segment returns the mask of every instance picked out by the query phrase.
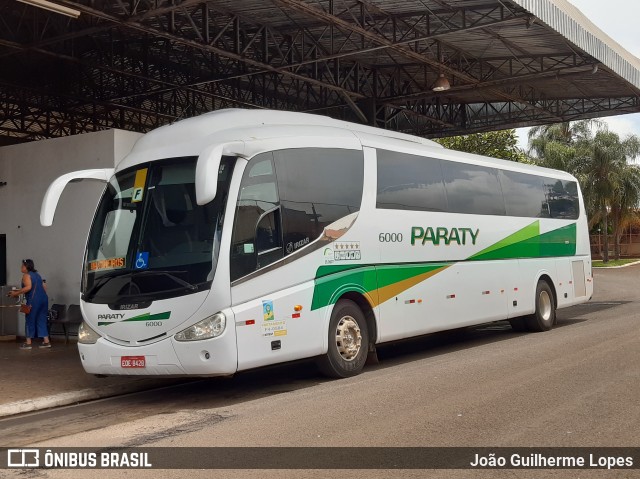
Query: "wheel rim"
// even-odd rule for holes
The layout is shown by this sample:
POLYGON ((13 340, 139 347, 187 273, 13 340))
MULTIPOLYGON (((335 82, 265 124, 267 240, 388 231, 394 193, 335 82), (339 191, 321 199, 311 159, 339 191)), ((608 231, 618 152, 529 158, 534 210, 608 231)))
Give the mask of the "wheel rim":
POLYGON ((552 311, 551 297, 547 291, 541 291, 539 297, 539 310, 541 318, 545 321, 549 321, 551 319, 552 311))
POLYGON ((360 351, 362 343, 362 336, 360 328, 354 318, 350 316, 341 317, 336 329, 336 343, 338 351, 343 359, 347 361, 351 361, 355 359, 360 351))

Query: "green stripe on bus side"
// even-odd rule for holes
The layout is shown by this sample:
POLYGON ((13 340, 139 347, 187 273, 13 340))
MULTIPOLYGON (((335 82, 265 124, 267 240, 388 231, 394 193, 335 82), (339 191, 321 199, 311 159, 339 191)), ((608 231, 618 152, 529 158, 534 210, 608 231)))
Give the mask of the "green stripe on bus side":
POLYGON ((375 267, 354 265, 354 267, 347 269, 341 266, 322 266, 318 268, 316 275, 314 290, 311 308, 312 311, 333 304, 340 295, 339 292, 357 291, 364 294, 369 293, 377 289, 377 281, 375 267))
MULTIPOLYGON (((386 301, 389 291, 399 294, 417 283, 439 273, 455 263, 446 263, 418 264, 368 265, 328 265, 319 267, 316 274, 311 310, 316 310, 334 303, 343 293, 357 291, 367 295, 373 306, 386 301), (378 291, 385 291, 384 297, 378 298, 378 291)), ((467 261, 573 256, 576 252, 577 227, 575 223, 543 234, 539 234, 539 220, 531 224, 470 257, 467 261)))
POLYGON ((146 313, 141 315, 129 318, 122 321, 123 322, 145 321, 154 320, 165 320, 170 318, 171 312, 167 311, 168 312, 159 313, 151 315, 150 313, 146 313))
POLYGON ((469 258, 470 261, 481 260, 510 259, 523 258, 537 258, 575 255, 576 249, 577 228, 575 223, 543 234, 532 235, 534 230, 539 231, 539 222, 537 221, 469 258))
POLYGON ((431 263, 427 264, 403 264, 383 265, 377 266, 378 282, 378 288, 383 288, 406 280, 418 276, 422 275, 453 264, 454 263, 431 263))
POLYGON ((540 257, 573 256, 576 254, 577 244, 577 224, 573 223, 572 225, 557 229, 541 235, 540 240, 541 247, 540 252, 540 257))
POLYGON ((349 270, 361 268, 365 267, 367 265, 357 264, 351 264, 347 265, 328 265, 319 267, 316 273, 316 279, 349 270))
POLYGON ((391 286, 434 271, 448 267, 452 263, 432 263, 430 264, 404 264, 398 265, 360 266, 356 265, 348 269, 341 266, 322 266, 317 270, 311 310, 315 310, 333 304, 344 292, 357 291, 369 295, 374 306, 378 304, 377 295, 378 291, 391 286))
POLYGON ((512 247, 517 244, 527 245, 531 242, 536 242, 536 238, 540 235, 539 221, 536 221, 521 229, 492 245, 470 257, 469 260, 480 259, 496 259, 502 256, 504 250, 512 247))

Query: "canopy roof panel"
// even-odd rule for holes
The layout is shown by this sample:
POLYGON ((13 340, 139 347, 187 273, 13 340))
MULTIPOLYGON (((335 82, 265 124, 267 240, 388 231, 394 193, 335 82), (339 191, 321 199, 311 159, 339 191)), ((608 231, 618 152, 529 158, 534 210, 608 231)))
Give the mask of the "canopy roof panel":
POLYGON ((231 107, 264 108, 315 113, 427 137, 435 137, 588 118, 640 111, 640 61, 607 36, 566 0, 138 0, 52 0, 80 12, 76 19, 13 0, 0 0, 0 139, 6 142, 55 137, 107 128, 117 128, 145 132, 162 125, 210 111, 231 107), (436 92, 431 88, 441 74, 449 81, 450 89, 436 92))

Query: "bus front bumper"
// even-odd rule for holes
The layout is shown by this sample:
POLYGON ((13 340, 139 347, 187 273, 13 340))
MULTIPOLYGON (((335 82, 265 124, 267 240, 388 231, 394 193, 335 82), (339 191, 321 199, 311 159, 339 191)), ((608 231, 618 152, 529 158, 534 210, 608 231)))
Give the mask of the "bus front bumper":
POLYGON ((234 374, 237 369, 237 355, 235 342, 233 336, 225 333, 220 337, 203 341, 181 342, 168 338, 149 345, 131 347, 119 345, 102 338, 94 344, 78 344, 79 353, 83 367, 87 373, 102 375, 155 376, 180 376, 187 375, 210 376, 221 376, 234 374))

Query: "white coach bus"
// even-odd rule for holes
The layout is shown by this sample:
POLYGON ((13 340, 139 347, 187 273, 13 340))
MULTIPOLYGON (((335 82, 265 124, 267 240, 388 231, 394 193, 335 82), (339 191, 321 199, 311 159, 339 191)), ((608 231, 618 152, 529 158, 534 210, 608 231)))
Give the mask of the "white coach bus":
POLYGON ((79 333, 79 353, 86 372, 102 375, 225 375, 265 365, 317 356, 322 370, 330 376, 345 377, 359 373, 376 344, 433 332, 508 319, 516 330, 547 331, 555 324, 555 310, 589 300, 593 290, 587 219, 577 180, 567 173, 448 150, 429 140, 313 115, 271 111, 223 110, 162 127, 142 137, 115 170, 86 170, 63 175, 49 187, 42 206, 41 223, 51 225, 58 200, 67 182, 88 177, 107 182, 87 240, 80 301, 84 320, 79 333))

